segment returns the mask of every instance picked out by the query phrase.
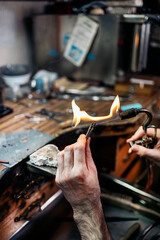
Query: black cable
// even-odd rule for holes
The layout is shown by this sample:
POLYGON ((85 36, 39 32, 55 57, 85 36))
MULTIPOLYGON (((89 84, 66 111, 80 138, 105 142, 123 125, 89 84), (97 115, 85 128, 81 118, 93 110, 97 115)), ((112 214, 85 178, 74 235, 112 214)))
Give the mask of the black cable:
POLYGON ((152 120, 152 115, 150 111, 146 109, 142 109, 144 108, 140 109, 133 108, 131 109, 130 109, 120 113, 121 120, 131 118, 136 116, 140 113, 144 113, 147 114, 147 118, 143 124, 143 128, 146 133, 147 128, 151 122, 152 120))

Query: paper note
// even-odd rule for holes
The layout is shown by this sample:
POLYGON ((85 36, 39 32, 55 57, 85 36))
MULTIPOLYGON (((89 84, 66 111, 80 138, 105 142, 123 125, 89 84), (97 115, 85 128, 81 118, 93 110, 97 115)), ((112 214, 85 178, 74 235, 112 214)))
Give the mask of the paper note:
POLYGON ((73 29, 72 33, 65 50, 64 53, 64 57, 77 66, 81 66, 82 65, 89 50, 92 44, 97 32, 98 28, 98 23, 88 17, 87 17, 84 15, 79 15, 76 23, 74 28, 73 29))

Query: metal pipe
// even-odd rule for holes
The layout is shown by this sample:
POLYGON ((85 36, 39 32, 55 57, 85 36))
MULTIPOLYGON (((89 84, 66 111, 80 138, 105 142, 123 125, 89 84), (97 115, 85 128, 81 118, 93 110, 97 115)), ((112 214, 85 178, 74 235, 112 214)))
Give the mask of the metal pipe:
POLYGON ((144 131, 146 132, 147 128, 151 122, 152 120, 152 115, 150 111, 146 109, 142 109, 144 108, 140 109, 133 108, 128 110, 127 110, 123 112, 120 112, 120 115, 119 113, 121 120, 131 118, 136 116, 140 113, 144 113, 147 114, 147 118, 148 117, 145 122, 144 122, 142 126, 143 126, 144 131))

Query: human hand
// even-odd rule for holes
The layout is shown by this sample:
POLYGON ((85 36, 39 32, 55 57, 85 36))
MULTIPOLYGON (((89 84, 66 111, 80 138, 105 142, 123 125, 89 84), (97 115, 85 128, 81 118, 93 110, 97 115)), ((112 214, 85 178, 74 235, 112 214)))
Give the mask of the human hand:
MULTIPOLYGON (((145 134, 145 133, 142 126, 140 127, 139 127, 137 131, 136 131, 132 137, 127 140, 128 143, 132 141, 135 141, 142 138, 145 134)), ((156 136, 155 136, 155 128, 147 128, 147 135, 154 138, 154 137, 156 137, 158 141, 160 138, 160 129, 157 129, 156 132, 157 130, 156 136)))
POLYGON ((84 208, 87 204, 87 208, 97 204, 100 198, 100 188, 97 175, 97 171, 92 157, 89 145, 91 140, 86 140, 86 135, 81 135, 78 139, 76 143, 66 147, 65 149, 58 154, 58 167, 56 177, 56 181, 57 185, 61 188, 66 198, 71 205, 73 209, 83 205, 84 208))
POLYGON ((93 161, 89 145, 90 143, 90 139, 86 140, 86 136, 81 134, 76 143, 66 147, 65 149, 58 154, 58 167, 56 177, 56 182, 63 192, 65 197, 71 205, 73 209, 73 215, 74 219, 77 224, 82 240, 88 240, 92 239, 101 240, 111 240, 111 236, 109 232, 105 221, 102 207, 100 199, 100 188, 97 173, 96 167, 93 161))
MULTIPOLYGON (((133 152, 137 154, 141 157, 146 157, 150 160, 155 162, 156 164, 160 165, 160 151, 156 147, 155 145, 155 149, 149 149, 139 145, 134 144, 129 150, 128 152, 130 153, 134 153, 133 152)), ((132 137, 127 140, 128 143, 132 141, 135 141, 142 138, 143 137, 145 133, 142 127, 140 127, 135 133, 132 137)), ((153 128, 148 128, 147 131, 147 135, 151 137, 155 137, 155 129, 153 128)), ((158 141, 160 137, 160 129, 157 129, 157 132, 156 137, 158 141)), ((158 148, 158 145, 157 146, 158 148)))

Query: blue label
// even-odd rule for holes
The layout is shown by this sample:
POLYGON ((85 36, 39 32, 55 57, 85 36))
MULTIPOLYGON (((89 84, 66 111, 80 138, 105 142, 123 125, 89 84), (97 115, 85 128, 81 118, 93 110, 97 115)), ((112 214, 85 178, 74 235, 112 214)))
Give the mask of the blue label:
POLYGON ((58 52, 56 50, 52 49, 50 51, 49 49, 49 54, 53 56, 58 56, 58 52))
POLYGON ((78 62, 80 59, 83 52, 81 49, 74 45, 71 45, 71 47, 69 51, 69 54, 68 54, 70 57, 71 58, 76 62, 78 62))
POLYGON ((124 111, 128 110, 132 108, 141 109, 142 107, 143 106, 139 103, 137 103, 133 104, 125 105, 121 106, 121 110, 124 111))

